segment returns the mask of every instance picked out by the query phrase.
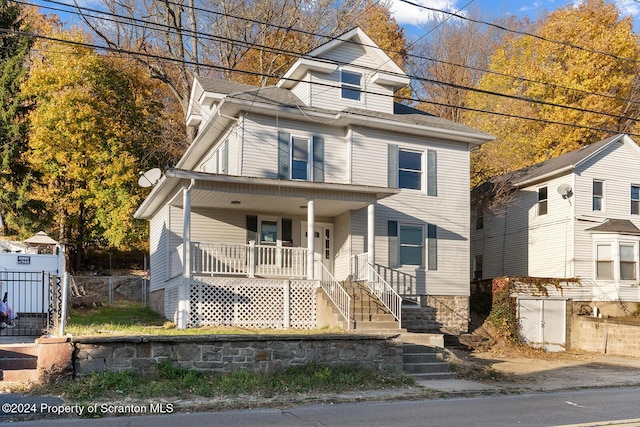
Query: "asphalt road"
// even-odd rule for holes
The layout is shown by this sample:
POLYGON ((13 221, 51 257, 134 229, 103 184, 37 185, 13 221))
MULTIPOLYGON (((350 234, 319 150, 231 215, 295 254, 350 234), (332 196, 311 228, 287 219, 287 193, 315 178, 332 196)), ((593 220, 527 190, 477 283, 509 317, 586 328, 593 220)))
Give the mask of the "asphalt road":
POLYGON ((26 422, 13 422, 10 426, 148 426, 152 427, 203 426, 364 426, 368 427, 387 426, 472 426, 476 427, 525 426, 560 426, 585 424, 591 426, 640 426, 640 387, 597 389, 513 395, 504 395, 428 400, 372 402, 299 406, 285 409, 265 409, 212 412, 116 417, 93 419, 70 419, 62 415, 52 414, 45 419, 26 422))

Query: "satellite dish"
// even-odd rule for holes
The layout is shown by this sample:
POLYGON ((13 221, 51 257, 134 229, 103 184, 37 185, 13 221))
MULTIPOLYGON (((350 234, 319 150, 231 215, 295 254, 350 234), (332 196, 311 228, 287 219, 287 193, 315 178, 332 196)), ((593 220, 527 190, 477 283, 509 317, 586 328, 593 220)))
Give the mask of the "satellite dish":
POLYGON ((557 190, 559 194, 564 198, 562 199, 567 199, 571 197, 573 194, 572 188, 570 184, 564 183, 558 186, 557 190))
POLYGON ((157 183, 160 178, 162 174, 160 168, 154 168, 144 172, 140 172, 140 177, 138 181, 138 185, 142 187, 148 187, 153 186, 157 183))

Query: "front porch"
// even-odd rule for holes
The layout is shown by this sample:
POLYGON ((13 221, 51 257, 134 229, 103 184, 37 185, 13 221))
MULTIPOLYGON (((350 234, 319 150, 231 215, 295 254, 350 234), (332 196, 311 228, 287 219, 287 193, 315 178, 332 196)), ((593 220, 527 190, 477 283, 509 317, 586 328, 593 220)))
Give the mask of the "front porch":
MULTIPOLYGON (((378 200, 398 193, 395 189, 357 185, 221 175, 170 169, 135 215, 151 218, 152 248, 157 241, 157 250, 152 249, 151 264, 151 290, 164 288, 166 314, 176 319, 179 329, 202 324, 201 319, 209 316, 201 313, 193 317, 202 307, 193 296, 194 283, 201 287, 198 295, 204 293, 221 298, 217 290, 203 290, 213 286, 225 295, 234 294, 243 295, 234 303, 236 311, 243 311, 238 304, 256 298, 252 293, 237 292, 238 283, 253 283, 259 288, 270 279, 279 290, 259 291, 284 295, 286 284, 301 281, 310 284, 312 289, 323 289, 345 320, 351 319, 350 297, 336 278, 344 280, 354 275, 352 255, 367 252, 367 259, 375 259, 375 208, 378 200), (153 271, 166 274, 164 279, 153 271), (231 281, 236 288, 226 288, 231 281)), ((373 280, 372 291, 380 298, 395 292, 387 285, 384 291, 379 280, 373 280)), ((242 316, 250 319, 250 312, 260 309, 254 307, 242 316)), ((268 298, 262 304, 273 305, 268 298)), ((277 325, 287 325, 284 319, 277 325)), ((394 302, 390 307, 401 306, 394 302)), ((375 278, 373 273, 366 278, 375 278)))

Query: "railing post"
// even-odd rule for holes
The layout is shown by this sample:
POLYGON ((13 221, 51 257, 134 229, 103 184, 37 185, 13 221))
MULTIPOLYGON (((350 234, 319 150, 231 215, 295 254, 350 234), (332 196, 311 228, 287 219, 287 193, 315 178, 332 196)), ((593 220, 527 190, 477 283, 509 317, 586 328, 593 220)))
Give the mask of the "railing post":
POLYGON ((252 240, 250 241, 249 242, 249 259, 248 264, 249 268, 248 277, 253 278, 255 277, 256 257, 256 242, 252 240))

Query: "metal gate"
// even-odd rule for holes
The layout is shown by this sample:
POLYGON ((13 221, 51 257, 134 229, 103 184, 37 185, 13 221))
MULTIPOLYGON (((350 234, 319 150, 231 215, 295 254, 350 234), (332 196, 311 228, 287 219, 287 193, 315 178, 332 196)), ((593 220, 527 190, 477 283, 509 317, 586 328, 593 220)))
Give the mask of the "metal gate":
POLYGON ((542 348, 546 351, 555 352, 565 350, 566 340, 566 300, 535 298, 518 298, 518 307, 519 329, 522 338, 525 342, 537 348, 542 348))
POLYGON ((6 298, 8 304, 19 317, 9 323, 6 328, 0 329, 0 336, 40 336, 47 333, 59 321, 58 317, 60 296, 60 282, 56 275, 46 272, 22 272, 0 271, 0 299, 6 298))

